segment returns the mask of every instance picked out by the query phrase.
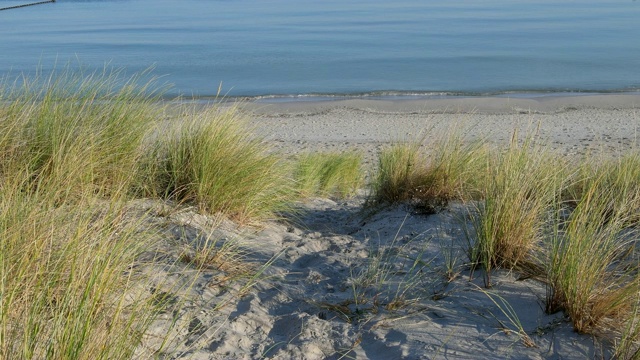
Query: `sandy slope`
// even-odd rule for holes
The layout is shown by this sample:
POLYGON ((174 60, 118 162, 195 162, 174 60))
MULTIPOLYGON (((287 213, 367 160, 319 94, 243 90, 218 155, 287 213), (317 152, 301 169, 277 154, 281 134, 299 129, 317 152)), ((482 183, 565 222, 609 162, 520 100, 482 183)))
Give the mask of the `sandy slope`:
MULTIPOLYGON (((214 221, 187 209, 178 213, 155 212, 153 223, 163 229, 165 235, 158 247, 164 264, 180 264, 181 253, 192 252, 205 240, 236 241, 248 252, 243 262, 259 264, 274 260, 249 291, 241 291, 246 280, 231 281, 228 277, 238 272, 231 268, 206 270, 192 276, 174 274, 168 268, 157 265, 143 267, 154 275, 157 285, 145 291, 154 291, 168 299, 166 316, 152 326, 157 337, 150 336, 138 354, 147 357, 159 346, 174 318, 178 319, 163 353, 169 358, 218 359, 251 359, 258 358, 289 359, 468 359, 485 358, 580 359, 607 356, 607 350, 593 337, 576 334, 562 314, 544 314, 545 285, 533 279, 519 279, 516 273, 496 272, 493 276, 494 288, 485 289, 483 272, 471 273, 466 254, 465 215, 469 208, 455 203, 441 213, 427 216, 404 206, 385 209, 375 213, 362 213, 364 193, 352 200, 335 202, 327 199, 314 199, 300 205, 300 212, 294 223, 272 222, 262 230, 238 228, 228 222, 216 227, 214 221)), ((625 148, 634 143, 638 119, 633 108, 635 97, 620 105, 617 99, 595 109, 551 102, 533 111, 501 107, 462 113, 424 108, 399 111, 396 104, 347 103, 317 104, 286 109, 279 107, 256 108, 256 129, 284 153, 292 154, 300 151, 357 148, 367 152, 368 163, 373 164, 378 149, 394 139, 412 137, 427 127, 445 129, 459 120, 472 136, 485 136, 496 142, 507 141, 514 127, 537 124, 550 145, 566 153, 579 153, 600 147, 625 148)), ((158 207, 154 203, 141 205, 145 208, 158 207)), ((592 104, 599 104, 600 98, 594 98, 592 104)))
MULTIPOLYGON (((222 239, 238 238, 252 253, 248 259, 259 263, 273 256, 278 256, 256 286, 240 299, 220 281, 226 272, 212 269, 199 274, 185 297, 175 286, 189 281, 189 276, 176 276, 157 267, 152 268, 158 283, 178 302, 187 299, 177 313, 168 311, 164 321, 158 321, 154 328, 159 339, 163 337, 174 315, 179 313, 178 324, 170 335, 171 345, 164 350, 169 358, 210 359, 250 359, 259 358, 290 359, 410 359, 545 358, 580 359, 597 357, 603 351, 599 343, 590 337, 576 334, 562 314, 547 315, 542 312, 545 286, 533 279, 518 280, 517 274, 499 272, 494 274, 495 287, 484 290, 484 276, 480 270, 471 275, 464 250, 467 245, 460 223, 465 208, 456 204, 440 214, 425 216, 403 206, 368 215, 361 213, 361 198, 343 202, 316 198, 303 205, 298 225, 274 223, 254 235, 234 229, 214 230, 213 236, 222 239), (516 324, 509 320, 511 306, 530 343, 525 340, 516 324), (215 307, 228 300, 220 309, 215 307)), ((208 232, 195 213, 186 212, 169 218, 168 232, 175 235, 167 241, 166 249, 174 249, 173 256, 166 259, 169 264, 177 260, 176 243, 189 247, 207 237, 208 232)), ((151 341, 147 345, 153 349, 159 343, 151 341)))

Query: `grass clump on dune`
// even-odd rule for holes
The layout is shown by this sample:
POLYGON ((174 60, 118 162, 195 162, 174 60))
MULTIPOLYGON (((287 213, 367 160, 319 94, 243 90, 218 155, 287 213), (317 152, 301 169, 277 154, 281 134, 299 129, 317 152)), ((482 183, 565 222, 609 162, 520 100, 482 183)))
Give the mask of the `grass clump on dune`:
POLYGON ((129 292, 130 278, 126 275, 137 256, 148 243, 149 238, 139 233, 134 223, 124 221, 125 210, 116 200, 106 204, 83 198, 82 207, 67 207, 53 208, 47 205, 51 200, 40 197, 26 197, 22 194, 11 195, 12 188, 3 187, 0 197, 0 290, 2 297, 0 304, 0 358, 39 359, 46 358, 69 359, 124 359, 131 358, 155 312, 143 294, 135 295, 129 292))
MULTIPOLYGON (((140 196, 160 198, 193 205, 207 212, 225 215, 240 222, 257 222, 276 217, 301 196, 290 165, 273 153, 265 142, 255 136, 236 107, 224 108, 215 106, 199 113, 191 112, 174 123, 165 119, 164 107, 158 104, 149 85, 137 86, 138 78, 124 79, 117 74, 107 72, 87 76, 69 71, 46 78, 23 79, 20 84, 5 87, 0 95, 0 358, 123 359, 136 357, 149 327, 163 311, 147 287, 145 275, 139 272, 141 255, 147 260, 155 236, 146 215, 139 211, 132 215, 129 201, 140 196)), ((361 184, 360 156, 355 153, 325 158, 316 173, 299 177, 319 175, 320 184, 311 191, 342 196, 351 195, 361 184)), ((204 262, 216 261, 234 263, 223 251, 212 251, 191 260, 197 268, 206 269, 204 262)), ((270 262, 256 270, 258 276, 270 262)), ((251 285, 251 281, 242 286, 243 291, 251 285)), ((315 163, 316 159, 308 158, 307 164, 315 163)), ((174 265, 162 263, 157 266, 170 267, 174 265)))
POLYGON ((48 78, 23 79, 21 86, 5 87, 0 97, 0 357, 14 359, 131 359, 146 328, 156 313, 143 294, 131 292, 131 266, 149 243, 150 235, 140 232, 139 223, 128 219, 125 205, 138 165, 142 140, 158 113, 145 86, 136 86, 136 79, 123 79, 116 73, 95 74, 88 77, 69 71, 48 78))
POLYGON ((271 153, 269 147, 248 128, 244 116, 234 107, 227 108, 213 107, 200 113, 188 115, 157 138, 149 161, 151 165, 146 171, 147 188, 150 193, 181 202, 195 204, 208 212, 224 214, 240 222, 259 221, 276 217, 279 212, 289 209, 289 203, 296 198, 288 168, 279 158, 271 153))
POLYGON ((331 196, 342 198, 353 196, 362 186, 364 181, 362 166, 362 154, 355 152, 348 152, 346 153, 310 153, 302 155, 295 161, 294 180, 296 181, 299 193, 304 197, 315 196, 331 196))
POLYGON ((632 257, 638 233, 635 228, 640 202, 640 190, 636 155, 628 154, 620 159, 611 159, 596 167, 588 177, 578 179, 581 184, 580 198, 561 208, 549 245, 548 258, 546 262, 549 287, 546 306, 548 312, 563 310, 569 315, 576 331, 583 333, 601 333, 605 330, 616 334, 621 322, 631 319, 632 332, 637 334, 639 328, 634 313, 640 289, 636 260, 632 257))
POLYGON ((379 160, 378 172, 373 181, 372 197, 370 201, 371 205, 390 204, 408 201, 418 208, 423 210, 427 213, 433 213, 444 207, 453 199, 468 199, 477 196, 477 187, 484 180, 476 176, 481 173, 477 170, 486 162, 486 147, 480 142, 467 142, 458 131, 453 130, 450 135, 439 141, 434 142, 433 147, 425 150, 423 141, 395 144, 381 152, 379 160))
POLYGON ((411 199, 416 186, 417 179, 423 177, 425 171, 423 168, 426 160, 420 151, 420 147, 418 143, 411 143, 407 144, 396 144, 382 151, 379 157, 378 173, 373 183, 373 202, 377 204, 382 203, 397 203, 411 199))
POLYGON ((481 143, 471 146, 442 146, 430 152, 441 155, 431 159, 420 143, 397 144, 381 153, 379 172, 373 183, 373 204, 426 201, 432 204, 446 204, 447 199, 459 199, 467 202, 470 214, 466 224, 471 268, 481 265, 486 272, 486 285, 491 286, 491 272, 498 268, 516 270, 545 281, 547 285, 546 311, 565 311, 576 331, 605 337, 613 342, 615 354, 620 358, 637 358, 640 351, 640 320, 638 316, 640 282, 635 244, 638 239, 637 225, 640 212, 640 157, 637 152, 631 151, 618 157, 588 158, 582 161, 559 158, 537 143, 538 137, 530 136, 520 142, 515 134, 506 148, 488 151, 481 143))
POLYGON ((640 219, 638 211, 640 207, 640 197, 637 193, 640 188, 640 155, 635 150, 621 155, 618 159, 607 158, 603 156, 599 158, 588 158, 579 163, 572 177, 567 180, 568 184, 563 191, 563 200, 566 204, 575 206, 587 192, 592 191, 591 187, 597 186, 599 192, 608 194, 608 203, 600 209, 605 214, 612 215, 620 209, 627 209, 625 216, 629 226, 637 223, 640 219))
POLYGON ((70 70, 45 78, 23 79, 21 87, 7 88, 0 96, 0 100, 6 104, 2 106, 0 128, 0 156, 3 156, 0 172, 8 175, 17 171, 27 171, 29 180, 24 184, 27 189, 32 190, 48 186, 58 189, 67 189, 69 193, 81 193, 85 191, 106 195, 128 189, 132 178, 131 174, 136 172, 141 151, 140 147, 146 132, 161 112, 153 103, 157 98, 149 94, 149 85, 137 86, 137 78, 124 79, 116 73, 105 72, 84 77, 70 70))
POLYGON ((539 248, 543 239, 547 214, 559 191, 563 169, 562 163, 555 159, 541 147, 533 143, 534 138, 529 138, 519 145, 516 132, 508 149, 495 152, 490 158, 483 176, 487 180, 482 190, 482 198, 470 214, 474 238, 470 246, 470 257, 473 264, 480 264, 486 269, 487 285, 490 285, 490 273, 493 268, 517 268, 531 270, 537 261, 531 257, 539 248))

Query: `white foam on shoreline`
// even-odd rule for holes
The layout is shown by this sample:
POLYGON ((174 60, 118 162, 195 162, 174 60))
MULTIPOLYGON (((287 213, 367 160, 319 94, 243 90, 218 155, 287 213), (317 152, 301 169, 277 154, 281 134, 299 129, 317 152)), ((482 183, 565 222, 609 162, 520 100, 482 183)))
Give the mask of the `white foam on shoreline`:
POLYGON ((249 102, 242 105, 260 115, 287 114, 314 114, 338 108, 343 108, 381 113, 444 113, 459 114, 463 113, 486 114, 556 113, 579 109, 603 109, 607 110, 628 109, 640 109, 640 94, 605 94, 570 96, 560 96, 556 94, 549 94, 532 97, 511 97, 507 96, 477 97, 458 97, 429 99, 389 100, 359 98, 316 101, 284 101, 271 103, 255 102, 249 102))

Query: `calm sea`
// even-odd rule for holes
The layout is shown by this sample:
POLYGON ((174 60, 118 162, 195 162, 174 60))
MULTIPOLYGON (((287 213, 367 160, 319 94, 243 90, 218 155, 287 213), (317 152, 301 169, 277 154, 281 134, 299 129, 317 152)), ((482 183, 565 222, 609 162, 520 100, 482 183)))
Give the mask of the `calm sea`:
MULTIPOLYGON (((174 86, 169 95, 215 96, 221 82, 224 94, 237 96, 322 94, 336 95, 489 94, 519 92, 601 92, 638 91, 640 87, 640 1, 623 0, 225 0, 58 0, 53 3, 0 12, 0 76, 5 78, 41 69, 45 72, 68 63, 98 70, 107 64, 133 73, 154 67, 153 73, 174 86)), ((0 8, 30 1, 0 0, 0 8)))

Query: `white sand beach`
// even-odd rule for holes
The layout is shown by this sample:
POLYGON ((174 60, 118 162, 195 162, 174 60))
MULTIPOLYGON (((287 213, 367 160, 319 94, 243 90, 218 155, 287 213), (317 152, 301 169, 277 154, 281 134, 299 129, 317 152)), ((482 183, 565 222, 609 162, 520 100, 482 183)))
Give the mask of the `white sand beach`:
MULTIPOLYGON (((206 238, 235 239, 249 252, 246 261, 260 263, 273 259, 269 267, 255 279, 256 284, 239 299, 228 296, 238 290, 224 280, 229 271, 217 269, 200 273, 185 296, 175 293, 184 303, 179 312, 155 323, 153 329, 159 338, 150 337, 138 356, 150 355, 176 314, 177 324, 164 351, 169 358, 206 359, 570 359, 609 358, 610 351, 602 339, 576 333, 563 313, 544 314, 545 284, 517 273, 500 270, 493 275, 493 288, 485 288, 482 270, 471 272, 465 251, 469 244, 464 232, 465 204, 453 204, 439 214, 424 215, 405 205, 363 213, 364 192, 350 200, 313 199, 301 205, 296 221, 267 223, 263 228, 241 228, 227 222, 212 232, 210 220, 189 210, 156 218, 166 226, 166 264, 175 263, 179 248, 190 247, 206 238), (379 277, 369 276, 377 271, 379 277)), ((537 131, 549 147, 565 155, 579 155, 603 149, 610 153, 636 146, 640 111, 640 95, 592 95, 573 97, 542 97, 526 99, 478 98, 398 101, 356 100, 267 104, 253 103, 243 105, 254 114, 252 122, 258 133, 283 154, 317 151, 363 150, 366 163, 373 169, 379 149, 393 141, 425 137, 427 147, 429 139, 456 125, 471 138, 485 138, 498 144, 508 142, 515 129, 537 131)), ((160 288, 170 288, 188 280, 183 277, 171 277, 162 266, 150 267, 160 288)), ((153 209, 155 204, 143 204, 144 208, 153 209)))
POLYGON ((427 140, 441 136, 449 130, 455 128, 462 130, 470 140, 481 138, 500 143, 509 141, 515 129, 519 129, 520 134, 536 132, 550 147, 568 155, 584 154, 588 151, 604 148, 610 150, 627 149, 635 144, 637 139, 637 127, 640 121, 640 95, 588 95, 575 97, 561 97, 555 96, 524 99, 494 98, 469 98, 395 101, 371 100, 354 100, 265 104, 248 104, 247 107, 255 113, 255 124, 260 132, 277 148, 293 153, 309 150, 343 150, 356 147, 367 154, 367 162, 373 161, 380 147, 393 141, 418 139, 425 135, 427 140))

